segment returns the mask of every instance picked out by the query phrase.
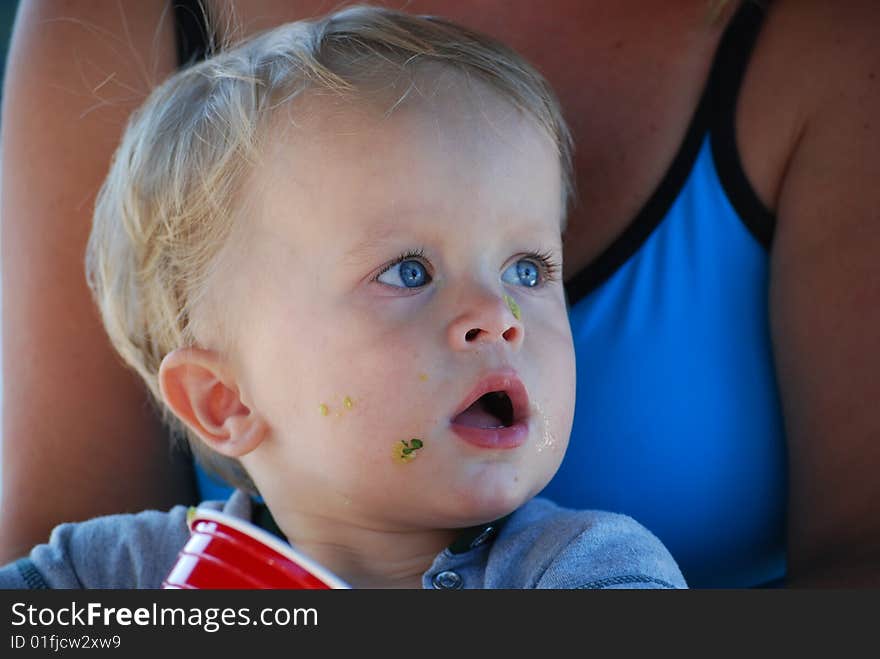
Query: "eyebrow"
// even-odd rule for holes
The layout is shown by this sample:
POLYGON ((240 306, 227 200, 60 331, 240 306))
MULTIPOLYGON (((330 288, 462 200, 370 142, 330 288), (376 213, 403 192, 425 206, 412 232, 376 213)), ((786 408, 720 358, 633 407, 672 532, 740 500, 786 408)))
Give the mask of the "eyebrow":
MULTIPOLYGON (((361 239, 345 252, 341 261, 348 265, 357 265, 384 246, 408 226, 413 226, 408 222, 409 218, 416 216, 416 214, 430 212, 430 209, 420 208, 412 208, 402 212, 397 210, 375 221, 370 222, 361 239)), ((416 242, 426 242, 426 237, 412 236, 416 242)))
POLYGON ((405 217, 411 217, 411 213, 407 212, 403 214, 395 213, 397 219, 384 218, 375 222, 371 222, 361 238, 349 249, 344 253, 343 262, 349 264, 358 263, 363 260, 365 256, 376 251, 380 247, 389 241, 400 232, 405 223, 405 217))

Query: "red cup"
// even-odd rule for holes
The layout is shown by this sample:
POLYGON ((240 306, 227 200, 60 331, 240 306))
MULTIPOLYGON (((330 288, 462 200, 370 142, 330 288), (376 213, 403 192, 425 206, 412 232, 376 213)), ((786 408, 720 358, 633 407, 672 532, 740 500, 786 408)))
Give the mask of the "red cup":
POLYGON ((177 561, 161 585, 166 589, 347 589, 348 585, 319 564, 298 552, 278 538, 249 522, 215 510, 199 508, 187 517, 191 537, 179 554, 177 561))

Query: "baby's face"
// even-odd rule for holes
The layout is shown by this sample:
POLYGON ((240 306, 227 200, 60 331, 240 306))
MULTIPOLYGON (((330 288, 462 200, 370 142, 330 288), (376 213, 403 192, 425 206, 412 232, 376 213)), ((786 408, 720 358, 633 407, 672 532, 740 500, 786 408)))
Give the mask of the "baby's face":
POLYGON ((236 249, 226 283, 239 314, 235 368, 243 401, 271 428, 267 440, 243 460, 273 511, 294 510, 384 528, 455 528, 491 520, 508 513, 539 491, 556 471, 566 447, 573 415, 574 357, 561 280, 560 171, 553 143, 529 120, 485 90, 480 96, 448 89, 430 101, 410 100, 384 120, 380 112, 354 111, 315 98, 278 133, 250 186, 251 208, 246 218, 248 236, 236 249))

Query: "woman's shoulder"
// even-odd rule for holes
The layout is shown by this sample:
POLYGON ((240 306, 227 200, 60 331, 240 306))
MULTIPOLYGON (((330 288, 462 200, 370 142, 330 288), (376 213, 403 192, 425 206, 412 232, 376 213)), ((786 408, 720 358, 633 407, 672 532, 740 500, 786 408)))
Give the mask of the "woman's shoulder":
POLYGON ((745 169, 758 195, 767 207, 774 211, 778 210, 793 157, 805 154, 809 157, 845 153, 849 148, 846 133, 817 145, 819 151, 803 151, 804 140, 833 125, 860 127, 866 122, 857 118, 861 109, 876 111, 879 86, 876 77, 880 62, 880 44, 876 37, 880 16, 880 4, 866 0, 842 3, 829 3, 818 0, 776 0, 770 4, 745 77, 738 105, 736 131, 745 169))
POLYGON ((863 570, 876 579, 876 568, 865 561, 880 545, 868 548, 864 539, 878 537, 878 521, 871 504, 880 494, 874 475, 879 467, 876 451, 869 449, 877 433, 877 407, 864 403, 880 397, 876 337, 879 330, 877 256, 880 244, 877 209, 880 204, 880 134, 877 119, 880 114, 880 43, 877 39, 880 4, 867 0, 831 4, 820 0, 786 0, 772 3, 743 94, 738 126, 745 167, 756 183, 771 182, 762 191, 777 215, 771 258, 770 306, 777 372, 784 408, 789 460, 788 561, 790 576, 796 580, 863 570), (782 140, 784 148, 770 155, 759 145, 782 140))

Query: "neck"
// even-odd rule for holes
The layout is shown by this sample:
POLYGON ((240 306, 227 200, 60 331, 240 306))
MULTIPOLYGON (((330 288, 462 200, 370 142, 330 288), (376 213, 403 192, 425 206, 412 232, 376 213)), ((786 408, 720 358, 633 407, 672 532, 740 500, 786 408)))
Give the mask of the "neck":
POLYGON ((355 524, 348 520, 341 521, 290 510, 276 511, 273 506, 273 514, 279 527, 294 547, 322 565, 354 588, 422 588, 422 576, 431 566, 438 553, 450 544, 458 534, 458 530, 436 529, 403 529, 355 524))

